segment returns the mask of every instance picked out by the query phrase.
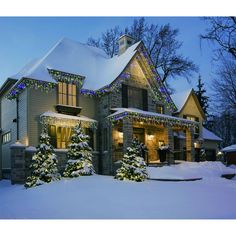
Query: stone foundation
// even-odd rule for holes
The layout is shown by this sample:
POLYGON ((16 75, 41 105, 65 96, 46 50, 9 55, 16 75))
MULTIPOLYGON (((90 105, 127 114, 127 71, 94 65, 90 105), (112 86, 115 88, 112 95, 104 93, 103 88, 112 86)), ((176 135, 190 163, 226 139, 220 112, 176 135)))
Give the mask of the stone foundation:
MULTIPOLYGON (((36 151, 36 148, 32 147, 27 147, 21 144, 15 144, 11 146, 11 183, 14 184, 24 184, 27 178, 31 174, 30 165, 32 161, 32 158, 36 151)), ((67 157, 67 150, 61 150, 59 149, 54 151, 57 157, 58 162, 57 166, 60 174, 63 174, 68 158, 67 157)), ((99 153, 97 152, 93 152, 93 157, 92 161, 94 166, 95 172, 98 173, 98 163, 99 153)))

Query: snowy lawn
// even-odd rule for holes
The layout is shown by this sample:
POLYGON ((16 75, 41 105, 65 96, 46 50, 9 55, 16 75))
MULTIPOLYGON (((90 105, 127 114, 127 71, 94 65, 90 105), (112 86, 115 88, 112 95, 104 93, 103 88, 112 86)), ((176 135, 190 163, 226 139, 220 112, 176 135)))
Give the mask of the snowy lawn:
MULTIPOLYGON (((109 176, 94 175, 75 179, 66 179, 26 190, 22 185, 11 185, 9 181, 4 180, 0 181, 0 218, 4 219, 8 218, 13 219, 50 219, 52 218, 61 219, 132 219, 203 219, 210 218, 215 219, 236 218, 236 181, 221 178, 216 176, 217 169, 210 175, 205 174, 202 180, 191 182, 164 182, 148 180, 140 183, 116 180, 109 176)), ((155 168, 157 172, 162 168, 155 168)), ((175 168, 181 168, 181 164, 177 167, 175 168)), ((187 168, 183 167, 183 171, 187 168)), ((236 170, 230 169, 234 172, 236 170)))
POLYGON ((148 170, 150 178, 155 179, 189 179, 202 178, 217 177, 221 177, 221 175, 226 174, 235 174, 235 170, 236 166, 232 166, 232 168, 227 167, 220 162, 209 162, 205 161, 207 162, 198 162, 200 163, 192 162, 181 162, 180 164, 168 166, 161 167, 155 168, 157 167, 148 167, 148 170))

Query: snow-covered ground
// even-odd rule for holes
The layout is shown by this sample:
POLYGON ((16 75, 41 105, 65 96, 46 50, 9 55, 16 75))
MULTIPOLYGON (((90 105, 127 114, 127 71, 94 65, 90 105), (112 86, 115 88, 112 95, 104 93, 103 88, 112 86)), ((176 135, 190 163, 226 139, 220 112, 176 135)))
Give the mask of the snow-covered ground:
MULTIPOLYGON (((209 164, 205 163, 205 169, 202 163, 185 163, 172 167, 182 171, 175 170, 175 176, 180 177, 179 172, 188 173, 187 177, 202 177, 202 180, 190 182, 165 182, 148 180, 140 183, 116 180, 109 176, 96 175, 71 179, 66 179, 26 190, 22 185, 11 185, 9 181, 5 180, 0 181, 0 218, 21 219, 34 219, 38 218, 49 219, 53 218, 62 219, 70 219, 74 218, 81 219, 158 219, 204 219, 208 218, 215 219, 236 218, 236 181, 224 179, 219 176, 224 172, 235 172, 234 168, 219 167, 220 164, 209 164), (200 171, 197 175, 190 175, 187 169, 192 168, 197 173, 197 168, 200 171)), ((162 177, 166 177, 169 166, 163 168, 149 168, 150 175, 151 173, 163 171, 162 177)), ((169 176, 173 176, 173 172, 169 176)))
POLYGON ((224 174, 235 174, 235 170, 236 166, 232 166, 232 168, 227 167, 220 162, 209 162, 205 161, 207 162, 181 162, 180 164, 168 166, 160 167, 158 169, 155 167, 148 167, 148 170, 150 178, 157 179, 192 179, 199 178, 220 177, 224 174))

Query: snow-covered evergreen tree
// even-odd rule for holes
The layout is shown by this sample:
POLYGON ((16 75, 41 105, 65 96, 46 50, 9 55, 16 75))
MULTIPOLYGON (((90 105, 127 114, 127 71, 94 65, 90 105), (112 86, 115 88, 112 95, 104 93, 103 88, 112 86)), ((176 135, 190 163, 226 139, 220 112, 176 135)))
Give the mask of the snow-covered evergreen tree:
POLYGON ((69 144, 69 149, 67 154, 68 158, 68 161, 64 172, 64 176, 67 177, 78 177, 84 175, 92 175, 94 172, 94 170, 92 162, 92 149, 89 145, 88 143, 89 139, 89 136, 84 134, 81 129, 80 124, 77 124, 74 128, 74 132, 71 138, 71 144, 69 144))
POLYGON ((141 146, 138 140, 137 139, 133 139, 131 146, 127 148, 127 151, 124 156, 121 163, 121 167, 117 170, 115 177, 116 179, 123 180, 130 180, 140 182, 145 180, 148 176, 146 168, 146 164, 141 154, 141 146))
POLYGON ((30 167, 32 171, 31 176, 28 177, 26 181, 25 186, 27 188, 40 185, 44 183, 48 183, 55 180, 59 180, 61 177, 59 173, 58 173, 56 156, 53 152, 53 148, 50 143, 50 138, 46 132, 45 128, 40 136, 40 143, 35 154, 33 155, 32 160, 30 167))

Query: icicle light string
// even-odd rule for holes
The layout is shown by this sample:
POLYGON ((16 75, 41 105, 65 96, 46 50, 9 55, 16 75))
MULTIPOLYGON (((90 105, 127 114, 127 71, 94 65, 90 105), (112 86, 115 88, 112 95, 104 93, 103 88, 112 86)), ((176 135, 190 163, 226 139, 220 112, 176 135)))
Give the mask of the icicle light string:
POLYGON ((169 126, 192 127, 199 125, 195 122, 184 120, 175 119, 171 118, 165 117, 152 116, 138 113, 132 112, 122 112, 122 113, 109 117, 108 119, 113 125, 117 123, 119 121, 125 118, 126 119, 131 121, 142 122, 143 122, 154 125, 163 124, 168 124, 169 126))

